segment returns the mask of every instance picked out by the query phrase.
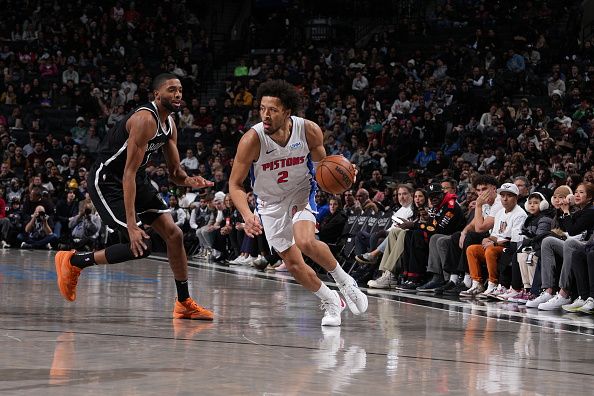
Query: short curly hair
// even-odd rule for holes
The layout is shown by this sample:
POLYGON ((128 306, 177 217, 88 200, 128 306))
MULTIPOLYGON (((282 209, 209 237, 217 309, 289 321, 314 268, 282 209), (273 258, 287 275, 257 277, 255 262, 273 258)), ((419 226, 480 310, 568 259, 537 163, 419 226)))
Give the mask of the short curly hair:
POLYGON ((300 108, 301 100, 298 92, 295 86, 283 80, 272 80, 264 82, 260 85, 257 91, 257 98, 261 101, 262 97, 267 96, 278 98, 285 109, 289 109, 295 114, 300 108))

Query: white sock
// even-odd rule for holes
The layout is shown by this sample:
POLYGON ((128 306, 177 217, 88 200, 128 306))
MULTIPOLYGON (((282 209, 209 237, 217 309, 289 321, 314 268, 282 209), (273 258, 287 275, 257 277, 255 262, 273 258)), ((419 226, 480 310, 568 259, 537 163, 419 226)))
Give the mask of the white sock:
POLYGON ((329 272, 337 283, 343 283, 351 279, 350 275, 347 274, 338 263, 337 264, 336 268, 332 271, 329 272))
POLYGON ((472 279, 469 274, 465 274, 464 280, 463 281, 466 287, 470 288, 471 287, 473 283, 472 279))
POLYGON ((328 286, 323 283, 321 283, 319 290, 314 293, 315 295, 323 301, 332 301, 334 300, 336 296, 328 286))
POLYGON ((454 283, 457 283, 459 278, 459 275, 455 274, 451 274, 449 280, 454 283))

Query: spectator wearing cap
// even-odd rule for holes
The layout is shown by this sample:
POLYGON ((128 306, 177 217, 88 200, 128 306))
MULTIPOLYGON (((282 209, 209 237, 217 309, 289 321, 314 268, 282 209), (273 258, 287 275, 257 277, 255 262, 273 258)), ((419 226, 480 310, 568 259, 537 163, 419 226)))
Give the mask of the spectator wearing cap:
POLYGON ((46 170, 46 174, 49 174, 52 166, 55 166, 55 162, 53 158, 49 157, 44 161, 44 163, 46 170))
POLYGON ((75 126, 70 129, 70 132, 74 141, 79 144, 83 144, 87 134, 88 128, 85 124, 85 118, 81 116, 80 116, 76 119, 76 123, 75 126))
POLYGON ((508 292, 505 288, 499 284, 499 272, 498 261, 506 248, 514 247, 522 240, 521 231, 528 214, 517 204, 519 192, 518 187, 512 183, 504 183, 497 191, 503 208, 496 213, 494 224, 489 236, 483 239, 481 243, 469 246, 466 252, 472 283, 471 288, 459 294, 464 297, 475 296, 487 298, 508 292), (486 264, 488 273, 488 286, 486 290, 483 285, 482 265, 486 264))
POLYGON ((67 154, 62 154, 60 157, 60 161, 57 165, 58 169, 61 174, 68 169, 69 165, 70 156, 67 154))
POLYGON ((428 194, 429 202, 431 206, 430 210, 425 209, 419 210, 419 219, 412 230, 406 233, 405 242, 405 254, 402 261, 403 267, 403 274, 407 279, 405 283, 400 287, 404 290, 415 290, 422 285, 421 281, 423 276, 426 272, 429 253, 429 242, 431 237, 435 234, 439 234, 450 235, 464 227, 465 223, 464 213, 456 200, 456 194, 445 192, 440 183, 431 183, 428 188, 428 194))
POLYGON ((79 205, 77 199, 77 194, 75 190, 69 189, 66 194, 66 197, 59 201, 56 207, 56 212, 54 218, 54 233, 59 237, 61 237, 62 231, 63 229, 68 230, 68 223, 70 219, 78 214, 79 210, 79 205))

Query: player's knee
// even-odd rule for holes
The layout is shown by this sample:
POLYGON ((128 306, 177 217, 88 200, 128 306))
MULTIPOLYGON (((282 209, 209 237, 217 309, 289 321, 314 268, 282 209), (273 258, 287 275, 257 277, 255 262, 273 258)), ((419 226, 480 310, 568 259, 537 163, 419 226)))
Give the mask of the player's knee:
POLYGON ((175 226, 168 230, 167 235, 165 235, 165 241, 166 239, 167 244, 178 244, 183 242, 183 233, 182 231, 179 227, 175 226))
POLYGON ((308 255, 314 251, 315 249, 315 239, 310 237, 304 237, 302 238, 296 238, 295 242, 296 242, 297 246, 304 254, 308 255))

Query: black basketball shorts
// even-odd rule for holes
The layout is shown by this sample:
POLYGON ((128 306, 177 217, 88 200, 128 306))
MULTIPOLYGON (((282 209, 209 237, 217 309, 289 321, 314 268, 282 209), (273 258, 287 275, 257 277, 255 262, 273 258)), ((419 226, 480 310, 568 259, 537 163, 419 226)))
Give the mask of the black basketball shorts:
MULTIPOLYGON (((100 163, 91 170, 88 179, 88 190, 93 203, 103 222, 111 228, 115 230, 127 230, 126 214, 125 210, 123 185, 121 178, 110 172, 100 163)), ((148 178, 142 174, 136 177, 136 198, 135 202, 136 220, 138 225, 143 224, 149 225, 162 214, 170 211, 164 201, 158 196, 158 192, 150 182, 148 178)))

